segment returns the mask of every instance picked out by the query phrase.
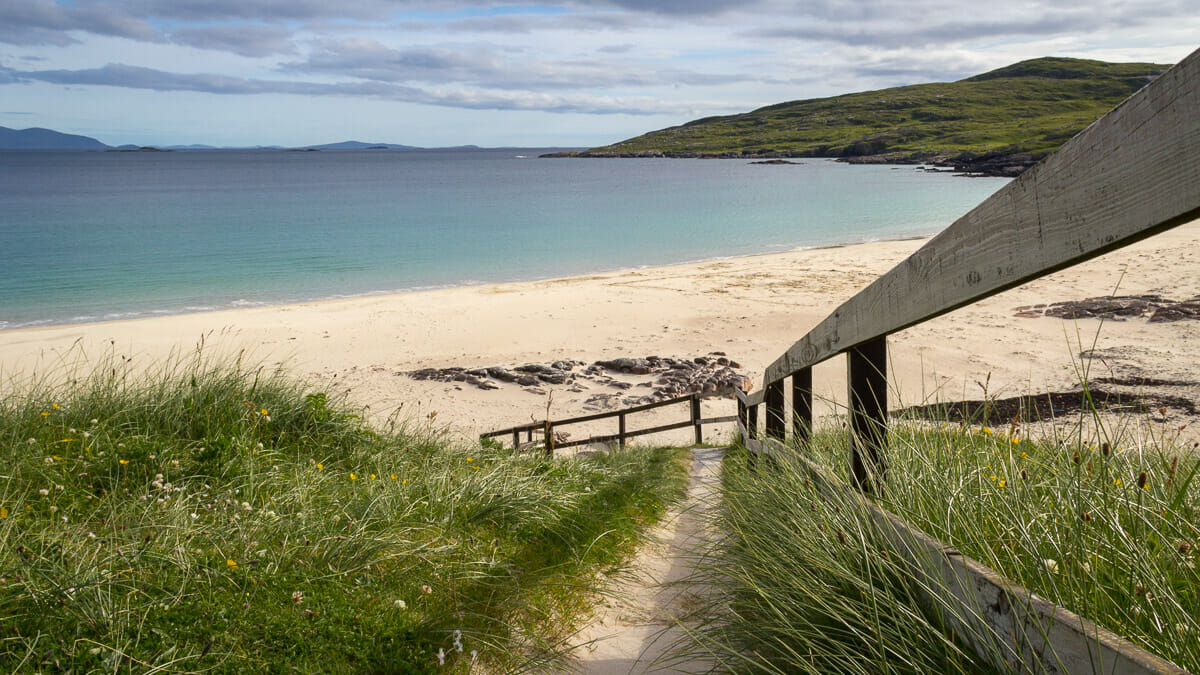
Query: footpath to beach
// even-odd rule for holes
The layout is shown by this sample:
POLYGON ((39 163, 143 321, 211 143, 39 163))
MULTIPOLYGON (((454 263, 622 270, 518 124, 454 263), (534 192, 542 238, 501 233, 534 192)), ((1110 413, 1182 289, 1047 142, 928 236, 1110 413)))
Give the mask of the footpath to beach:
POLYGON ((633 562, 629 571, 614 585, 613 594, 600 603, 592 621, 573 638, 576 672, 589 675, 620 675, 660 672, 697 673, 712 671, 714 664, 698 658, 679 658, 672 654, 671 647, 687 642, 688 637, 681 625, 694 607, 697 594, 706 592, 704 587, 686 583, 700 557, 711 541, 706 512, 716 503, 724 448, 694 448, 686 501, 670 512, 652 532, 633 562))

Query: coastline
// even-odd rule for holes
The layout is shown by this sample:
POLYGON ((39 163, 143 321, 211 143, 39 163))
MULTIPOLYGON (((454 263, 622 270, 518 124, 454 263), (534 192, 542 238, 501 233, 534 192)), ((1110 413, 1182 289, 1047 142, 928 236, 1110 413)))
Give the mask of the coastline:
POLYGON ((102 316, 78 316, 67 319, 46 319, 30 321, 9 326, 7 321, 0 320, 0 336, 6 331, 75 326, 174 317, 187 315, 325 303, 368 298, 379 298, 425 292, 511 284, 547 282, 598 275, 621 274, 650 269, 702 264, 733 259, 748 258, 814 250, 833 249, 876 243, 926 241, 937 233, 865 239, 855 241, 797 246, 746 254, 717 255, 652 265, 605 267, 585 270, 565 276, 552 276, 496 281, 481 281, 466 279, 461 282, 332 294, 307 298, 276 301, 268 299, 252 300, 241 298, 229 302, 223 306, 212 305, 188 306, 176 309, 164 308, 118 312, 102 316))
MULTIPOLYGON (((148 367, 173 355, 190 354, 201 340, 208 355, 247 353, 244 361, 282 367, 326 391, 344 393, 378 424, 390 419, 434 422, 464 437, 545 417, 563 417, 592 411, 598 394, 627 396, 638 392, 636 378, 614 375, 611 382, 587 381, 571 386, 523 386, 508 382, 488 391, 463 382, 416 381, 405 374, 422 368, 472 368, 654 356, 689 359, 723 351, 757 387, 765 366, 846 299, 918 248, 926 239, 906 239, 791 251, 533 281, 493 284, 118 321, 0 330, 0 382, 10 388, 23 378, 63 372, 70 363, 111 353, 148 367)), ((1200 221, 1196 221, 1132 246, 1014 289, 898 334, 888 341, 895 383, 891 406, 983 396, 1003 396, 1069 389, 1077 384, 1076 369, 1083 363, 1111 378, 1153 377, 1176 383, 1170 391, 1198 401, 1200 366, 1182 357, 1200 334, 1200 322, 1098 321, 1016 317, 1018 307, 1112 295, 1157 294, 1181 300, 1200 296, 1200 221), (1098 358, 1080 361, 1082 351, 1092 351, 1098 358)), ((821 413, 836 412, 845 395, 844 365, 837 358, 814 369, 814 388, 821 413)), ((729 401, 706 401, 716 414, 728 414, 729 401)))

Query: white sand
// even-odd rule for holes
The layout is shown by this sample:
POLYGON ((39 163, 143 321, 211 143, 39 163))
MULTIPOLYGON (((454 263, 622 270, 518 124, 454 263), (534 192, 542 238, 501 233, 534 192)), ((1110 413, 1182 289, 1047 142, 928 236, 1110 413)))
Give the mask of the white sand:
MULTIPOLYGON (((12 378, 54 369, 81 353, 92 359, 108 350, 143 364, 192 350, 202 337, 209 352, 247 352, 268 364, 281 364, 324 390, 346 392, 378 422, 399 409, 401 416, 426 418, 430 412, 463 437, 544 417, 547 397, 511 384, 490 392, 465 384, 414 381, 400 373, 426 367, 516 365, 570 359, 585 361, 654 355, 689 358, 720 350, 743 365, 757 388, 765 366, 846 299, 921 245, 916 239, 792 252, 538 282, 502 284, 127 321, 0 331, 0 387, 13 388, 12 378)), ((1013 318, 1017 306, 1106 295, 1156 293, 1178 300, 1200 296, 1200 225, 1197 221, 1101 258, 1026 285, 896 335, 889 342, 896 391, 891 404, 980 397, 987 381, 989 394, 1009 395, 1070 388, 1077 383, 1078 354, 1095 340, 1105 359, 1091 362, 1092 375, 1145 376, 1196 383, 1200 367, 1190 358, 1200 322, 1149 323, 1144 319, 1108 322, 1013 318)), ((844 361, 836 358, 815 368, 814 390, 830 402, 845 400, 844 361)), ((578 393, 551 386, 553 417, 580 414, 597 385, 578 393)), ((708 414, 733 414, 731 401, 706 403, 708 414)), ((1194 400, 1198 389, 1194 384, 1170 389, 1194 400)))

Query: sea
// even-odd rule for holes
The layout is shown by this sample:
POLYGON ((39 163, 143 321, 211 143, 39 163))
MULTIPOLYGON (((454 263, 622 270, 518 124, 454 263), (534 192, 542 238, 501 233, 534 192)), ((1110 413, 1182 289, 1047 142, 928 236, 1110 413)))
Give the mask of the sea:
POLYGON ((501 282, 533 280, 814 247, 931 235, 942 230, 1008 181, 1000 178, 968 178, 906 166, 851 165, 823 159, 796 160, 798 164, 760 165, 749 160, 541 158, 548 148, 426 151, 398 150, 99 152, 72 151, 0 152, 0 329, 102 321, 501 282))

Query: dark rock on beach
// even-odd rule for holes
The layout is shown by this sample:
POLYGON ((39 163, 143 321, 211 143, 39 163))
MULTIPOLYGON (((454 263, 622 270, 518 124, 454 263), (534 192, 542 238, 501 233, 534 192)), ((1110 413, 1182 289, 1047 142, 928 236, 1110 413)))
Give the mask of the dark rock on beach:
POLYGON ((1024 318, 1051 317, 1070 320, 1086 318, 1097 318, 1120 321, 1125 319, 1146 317, 1148 321, 1153 323, 1200 319, 1200 297, 1182 301, 1169 300, 1158 295, 1148 294, 1143 295, 1099 297, 1076 301, 1068 301, 1019 307, 1015 308, 1015 317, 1024 318))
POLYGON ((621 394, 595 394, 585 403, 585 407, 610 406, 620 403, 631 405, 654 402, 696 393, 712 395, 727 394, 734 389, 749 391, 752 387, 749 378, 737 372, 742 366, 721 353, 714 353, 707 356, 685 359, 654 356, 603 360, 588 365, 581 361, 556 361, 550 364, 526 364, 513 367, 497 366, 469 369, 460 367, 428 368, 411 371, 405 374, 417 380, 470 384, 484 390, 499 389, 502 383, 514 384, 532 393, 546 394, 546 385, 571 385, 569 391, 580 393, 587 391, 585 383, 627 391, 637 386, 651 389, 649 394, 621 399, 621 394), (638 383, 617 378, 613 376, 651 376, 638 383))

